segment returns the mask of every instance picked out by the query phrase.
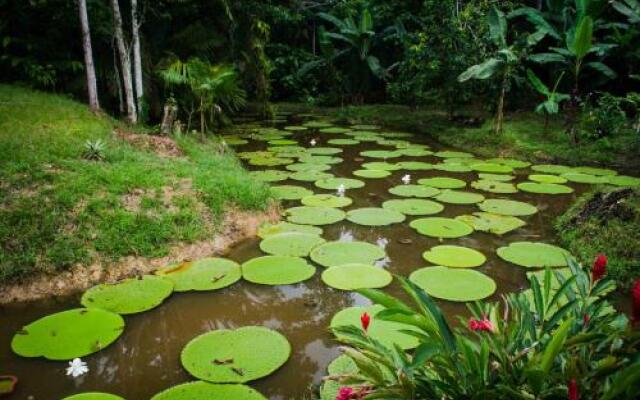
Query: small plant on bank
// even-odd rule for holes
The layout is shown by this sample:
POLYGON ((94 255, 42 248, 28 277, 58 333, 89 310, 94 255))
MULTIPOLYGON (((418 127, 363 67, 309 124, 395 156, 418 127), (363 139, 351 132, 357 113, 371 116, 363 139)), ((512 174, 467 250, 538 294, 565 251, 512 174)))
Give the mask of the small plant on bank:
POLYGON ((388 348, 368 335, 365 327, 350 326, 334 328, 335 332, 348 347, 344 351, 357 365, 359 373, 330 377, 341 381, 345 399, 556 399, 634 399, 640 388, 640 360, 638 356, 640 334, 630 328, 626 317, 613 311, 605 297, 615 288, 613 282, 606 277, 606 258, 598 257, 590 274, 572 259, 569 263, 570 273, 546 270, 540 282, 534 274, 531 278, 531 290, 505 296, 501 302, 472 304, 468 307, 472 317, 458 328, 452 327, 445 319, 440 309, 427 293, 405 278, 399 278, 401 285, 415 304, 411 305, 377 290, 361 290, 361 294, 387 308, 374 316, 383 320, 399 322, 418 328, 420 332, 404 331, 417 337, 421 342, 413 352, 407 352, 398 347, 388 348))
POLYGON ((94 140, 96 141, 87 140, 84 145, 83 158, 87 160, 94 161, 103 161, 105 158, 106 143, 100 139, 94 140))

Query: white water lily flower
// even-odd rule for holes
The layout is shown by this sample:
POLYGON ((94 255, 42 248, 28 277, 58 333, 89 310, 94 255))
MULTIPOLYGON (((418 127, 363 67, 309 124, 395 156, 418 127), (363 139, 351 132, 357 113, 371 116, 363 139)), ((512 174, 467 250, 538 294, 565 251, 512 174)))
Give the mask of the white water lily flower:
POLYGON ((389 242, 388 239, 381 237, 379 237, 376 242, 377 246, 383 249, 385 249, 389 242))
POLYGON ((310 142, 311 146, 315 146, 317 143, 318 142, 314 139, 313 138, 310 142))
POLYGON ((387 266, 391 260, 390 259, 387 255, 383 259, 379 260, 374 263, 374 266, 381 268, 383 268, 387 266))
POLYGON ((341 197, 344 197, 346 189, 345 185, 343 184, 341 184, 337 189, 337 195, 341 197))
POLYGON ((354 237, 352 232, 350 231, 342 231, 340 235, 339 240, 341 242, 350 242, 354 241, 354 237))
POLYGON ((76 358, 69 362, 69 366, 66 370, 66 375, 75 378, 85 374, 89 371, 89 369, 86 362, 82 361, 80 358, 76 358))
POLYGON ((402 176, 402 182, 405 184, 409 184, 411 181, 411 176, 409 174, 402 176))

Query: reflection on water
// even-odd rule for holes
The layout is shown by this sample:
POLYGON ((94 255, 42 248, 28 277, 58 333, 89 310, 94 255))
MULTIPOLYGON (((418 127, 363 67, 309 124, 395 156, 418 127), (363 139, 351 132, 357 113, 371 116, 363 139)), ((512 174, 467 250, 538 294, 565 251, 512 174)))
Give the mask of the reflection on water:
MULTIPOLYGON (((269 287, 240 282, 223 290, 201 293, 176 293, 157 309, 145 313, 126 317, 127 326, 121 338, 107 349, 86 358, 91 372, 75 380, 65 376, 66 363, 15 357, 10 350, 10 341, 13 333, 24 325, 47 314, 78 306, 78 297, 0 307, 0 374, 14 374, 20 378, 19 390, 11 399, 49 400, 84 391, 104 391, 120 395, 130 400, 143 400, 164 389, 192 379, 180 366, 180 352, 186 343, 201 333, 216 329, 233 328, 250 325, 259 325, 278 330, 288 338, 293 348, 291 359, 273 375, 250 384, 270 399, 288 400, 309 398, 310 388, 319 384, 329 362, 339 354, 337 345, 327 330, 333 314, 346 306, 367 304, 367 300, 358 295, 328 288, 321 282, 318 273, 311 280, 297 285, 269 287)), ((586 186, 573 184, 577 194, 556 196, 533 195, 524 193, 512 195, 497 195, 482 193, 488 198, 509 198, 534 204, 540 209, 540 213, 527 218, 527 225, 502 237, 480 232, 464 237, 443 242, 477 248, 487 256, 488 262, 478 269, 496 279, 499 294, 522 289, 526 286, 525 270, 504 263, 495 255, 495 249, 510 242, 522 240, 553 241, 552 221, 586 186)), ((395 274, 407 276, 415 269, 426 266, 420 254, 431 247, 440 244, 439 240, 418 235, 407 225, 414 217, 409 217, 405 223, 379 228, 363 227, 345 222, 326 227, 324 237, 329 240, 360 240, 385 246, 389 257, 380 266, 395 274)), ((387 192, 388 188, 402 183, 403 171, 395 171, 384 179, 363 179, 368 183, 364 188, 345 191, 355 201, 348 209, 379 206, 384 201, 393 197, 387 192)), ((344 147, 344 163, 334 166, 330 172, 338 176, 352 177, 351 171, 358 169, 362 161, 354 161, 362 150, 384 148, 378 145, 367 142, 360 145, 344 147)), ((247 240, 232 251, 228 257, 240 262, 262 255, 258 247, 258 240, 247 240)), ((476 174, 435 171, 411 171, 412 182, 425 177, 442 176, 456 177, 471 182, 476 174)), ((302 143, 307 143, 315 137, 317 146, 327 146, 326 140, 345 137, 336 134, 320 135, 309 132, 294 135, 302 143)), ((474 205, 445 205, 445 210, 439 215, 451 217, 478 211, 474 205)), ((465 306, 447 302, 440 302, 447 315, 465 314, 465 306)), ((413 161, 440 162, 432 157, 403 157, 389 161, 413 161)), ((266 145, 261 142, 240 147, 240 151, 262 149, 266 145)), ((330 193, 303 182, 283 182, 312 188, 316 193, 330 193)), ((429 144, 436 151, 442 147, 416 136, 410 141, 429 144)), ((392 294, 403 295, 396 283, 387 289, 392 294)), ((516 182, 525 180, 527 171, 523 171, 516 182)))

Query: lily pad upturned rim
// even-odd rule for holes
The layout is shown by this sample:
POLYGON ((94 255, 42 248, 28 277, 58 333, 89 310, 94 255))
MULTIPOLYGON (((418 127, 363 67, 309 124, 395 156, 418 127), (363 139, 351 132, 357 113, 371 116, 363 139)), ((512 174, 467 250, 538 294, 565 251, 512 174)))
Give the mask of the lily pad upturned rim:
POLYGON ((314 207, 318 207, 341 208, 346 207, 352 204, 353 200, 346 196, 338 196, 331 194, 317 194, 308 196, 301 199, 301 203, 306 206, 314 207))
POLYGON ((378 179, 387 177, 391 175, 391 172, 387 170, 380 170, 364 169, 360 169, 362 170, 357 170, 353 171, 353 175, 363 178, 374 179, 378 179))
POLYGON ((453 268, 474 268, 483 265, 487 260, 485 255, 479 251, 468 247, 449 245, 438 245, 440 246, 435 246, 424 252, 422 256, 427 261, 435 265, 443 266, 453 268))
POLYGON ((299 200, 305 197, 312 195, 314 193, 308 189, 301 186, 291 185, 280 185, 278 186, 271 186, 271 193, 277 198, 281 200, 299 200))
POLYGON ((551 194, 555 195, 560 194, 569 194, 574 192, 574 189, 569 186, 564 185, 560 184, 547 183, 525 182, 517 184, 517 188, 522 191, 531 193, 540 194, 551 194))
POLYGON ((437 238, 457 238, 469 235, 474 231, 472 227, 465 223, 452 218, 438 217, 427 217, 414 220, 408 225, 420 234, 426 236, 437 238))
POLYGON ((356 179, 348 178, 329 178, 327 179, 322 179, 315 182, 316 187, 328 190, 336 190, 342 185, 344 185, 345 189, 356 189, 361 188, 365 186, 365 182, 356 179))
POLYGON ((287 216, 287 220, 295 224, 310 225, 330 225, 341 221, 346 218, 346 213, 340 209, 329 207, 316 207, 303 206, 299 207, 294 207, 286 210, 287 216))
POLYGON ((517 188, 512 182, 495 181, 480 179, 471 183, 471 186, 476 189, 491 193, 504 194, 513 194, 518 192, 517 188))
POLYGON ((150 400, 227 400, 266 400, 268 399, 251 387, 241 384, 218 384, 202 381, 195 381, 179 384, 169 388, 153 396, 150 400))
POLYGON ((461 189, 467 186, 466 182, 460 179, 445 177, 433 177, 429 178, 418 179, 418 183, 421 185, 432 187, 439 189, 461 189))
POLYGON ((275 286, 295 284, 310 279, 315 274, 316 270, 312 265, 308 264, 303 257, 266 255, 249 260, 242 264, 242 275, 245 280, 257 284, 275 286))
POLYGON ((513 242, 505 246, 498 248, 496 252, 501 259, 516 265, 527 268, 563 267, 567 266, 567 258, 571 254, 566 250, 558 246, 542 242, 533 242, 524 241, 520 242, 513 242))
POLYGON ((283 181, 289 178, 289 172, 277 170, 261 170, 257 171, 251 171, 250 176, 254 178, 263 182, 274 182, 283 181))
POLYGON ((477 231, 483 231, 499 235, 503 235, 526 225, 526 222, 516 217, 484 212, 474 212, 473 214, 456 216, 456 219, 466 223, 473 227, 477 231))
POLYGON ((284 221, 282 221, 274 224, 272 223, 263 223, 258 229, 257 236, 263 239, 269 237, 269 236, 287 232, 293 232, 308 233, 313 234, 318 236, 323 234, 323 229, 315 226, 307 225, 296 224, 284 221))
POLYGON ((237 262, 225 258, 215 257, 210 257, 192 261, 186 261, 159 269, 155 274, 174 282, 174 291, 178 292, 195 291, 207 291, 225 288, 240 280, 241 276, 240 266, 237 262))
POLYGON ((346 264, 372 264, 376 261, 384 258, 386 255, 385 251, 378 246, 367 242, 355 241, 345 242, 347 241, 332 241, 319 246, 312 250, 310 257, 312 261, 324 267, 340 266, 346 264))
POLYGON ((270 236, 262 240, 259 245, 260 249, 265 253, 278 256, 305 257, 309 255, 310 251, 315 247, 326 242, 326 240, 317 235, 305 233, 293 232, 288 232, 270 236))
POLYGON ((443 203, 461 205, 474 204, 479 203, 485 200, 485 198, 482 194, 476 193, 457 190, 446 189, 436 196, 435 195, 435 199, 443 203))
POLYGON ((449 268, 442 266, 432 266, 423 268, 413 271, 408 279, 424 290, 431 296, 448 301, 459 302, 465 302, 482 300, 494 294, 497 288, 496 282, 488 276, 478 271, 470 269, 453 268, 449 268))
POLYGON ((412 216, 427 215, 432 215, 437 214, 443 211, 445 207, 439 203, 431 200, 412 198, 405 199, 394 199, 385 201, 381 206, 385 209, 392 210, 403 214, 412 216))
POLYGON ((389 189, 388 192, 397 196, 412 198, 431 198, 441 193, 440 189, 435 188, 428 186, 419 185, 413 184, 409 184, 405 185, 401 185, 395 186, 389 189))
POLYGON ((346 219, 351 222, 359 225, 368 226, 385 226, 403 222, 406 218, 405 215, 396 211, 388 209, 373 207, 368 207, 364 208, 361 208, 348 211, 346 219))
POLYGON ((483 202, 478 204, 478 206, 482 211, 509 216, 527 216, 536 214, 539 211, 537 207, 531 204, 525 202, 503 199, 488 199, 483 202))
POLYGON ((355 264, 347 264, 329 267, 322 272, 321 278, 324 283, 333 288, 341 290, 349 290, 382 288, 388 286, 393 280, 392 275, 387 271, 381 268, 366 264, 355 264))
POLYGON ((174 289, 174 283, 170 280, 160 277, 152 275, 145 275, 140 278, 130 278, 113 284, 105 283, 94 286, 86 291, 81 298, 81 304, 88 308, 94 307, 117 313, 122 315, 133 314, 148 311, 162 304, 172 293, 174 289))
POLYGON ((83 392, 85 393, 80 393, 63 398, 62 400, 125 400, 124 398, 113 394, 101 392, 83 392))

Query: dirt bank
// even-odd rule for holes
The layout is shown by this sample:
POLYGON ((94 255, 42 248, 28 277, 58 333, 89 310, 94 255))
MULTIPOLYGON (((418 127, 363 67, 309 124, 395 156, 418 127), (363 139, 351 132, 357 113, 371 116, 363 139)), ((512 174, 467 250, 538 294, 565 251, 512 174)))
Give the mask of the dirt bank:
POLYGON ((234 246, 242 241, 256 236, 258 227, 265 222, 274 222, 280 219, 279 209, 275 205, 267 211, 260 213, 240 211, 233 209, 225 213, 222 231, 209 240, 173 246, 167 256, 153 259, 132 256, 124 258, 116 262, 109 262, 99 261, 87 266, 79 264, 68 271, 55 275, 42 275, 17 284, 7 285, 0 285, 0 304, 38 300, 49 297, 70 295, 87 289, 96 284, 108 282, 115 282, 122 279, 151 272, 165 265, 212 256, 223 256, 234 246))

